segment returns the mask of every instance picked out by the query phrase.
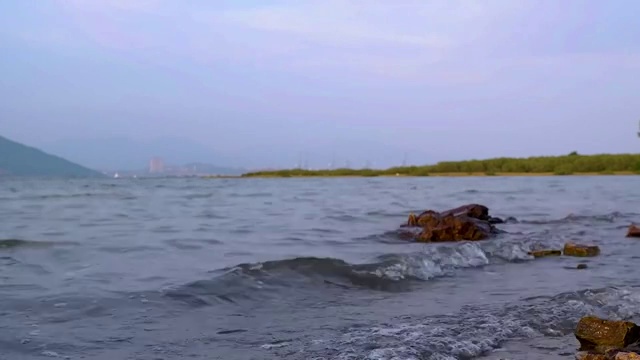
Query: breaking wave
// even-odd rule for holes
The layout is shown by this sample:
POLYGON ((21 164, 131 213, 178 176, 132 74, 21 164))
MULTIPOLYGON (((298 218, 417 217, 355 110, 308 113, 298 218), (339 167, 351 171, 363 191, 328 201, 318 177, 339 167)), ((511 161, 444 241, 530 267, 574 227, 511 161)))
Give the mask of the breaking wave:
POLYGON ((233 267, 215 271, 216 276, 211 279, 195 281, 166 291, 165 296, 197 306, 201 306, 240 301, 257 297, 262 293, 277 292, 285 288, 316 288, 320 286, 336 286, 352 290, 365 289, 389 292, 399 292, 408 291, 418 283, 440 277, 453 275, 460 269, 481 267, 494 262, 519 262, 534 259, 527 252, 528 243, 514 243, 506 241, 494 244, 475 242, 465 242, 449 244, 433 244, 426 246, 419 252, 382 255, 367 263, 355 264, 337 258, 300 257, 288 259, 242 264, 233 267))
MULTIPOLYGON (((500 347, 506 341, 525 338, 542 337, 562 337, 572 333, 578 320, 582 316, 593 314, 614 319, 627 319, 640 314, 640 291, 635 288, 605 288, 566 293, 555 296, 527 299, 521 303, 498 306, 465 306, 458 313, 439 316, 409 318, 405 317, 395 319, 389 324, 379 324, 368 327, 362 326, 346 329, 341 337, 324 341, 322 349, 310 343, 305 352, 309 356, 321 355, 329 358, 342 359, 367 359, 374 360, 409 359, 433 360, 440 359, 471 359, 485 354, 500 347)), ((567 351, 575 350, 569 342, 567 351)))

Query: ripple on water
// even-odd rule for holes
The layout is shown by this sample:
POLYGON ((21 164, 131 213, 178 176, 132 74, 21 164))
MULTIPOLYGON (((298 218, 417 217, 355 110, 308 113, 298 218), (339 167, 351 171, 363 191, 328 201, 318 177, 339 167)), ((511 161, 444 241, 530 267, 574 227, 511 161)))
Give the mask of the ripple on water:
POLYGON ((207 246, 212 245, 218 245, 223 244, 223 242, 215 239, 194 239, 177 238, 173 239, 165 240, 164 243, 174 248, 181 250, 198 250, 202 249, 207 246))
POLYGON ((54 181, 11 182, 0 188, 1 209, 0 235, 18 238, 0 240, 0 314, 3 318, 0 347, 16 358, 40 358, 45 351, 74 358, 111 357, 170 358, 207 357, 213 353, 228 359, 260 358, 403 359, 459 359, 479 356, 515 338, 561 337, 570 333, 580 315, 592 312, 606 317, 636 318, 640 303, 637 291, 610 288, 551 296, 572 289, 636 283, 632 266, 640 256, 638 243, 624 238, 629 222, 639 222, 637 182, 631 178, 563 178, 523 179, 507 178, 431 179, 306 179, 298 181, 207 181, 196 179, 154 179, 132 182, 107 180, 94 183, 54 181), (409 244, 394 232, 411 209, 442 209, 485 200, 498 217, 517 216, 521 223, 499 225, 507 232, 492 240, 475 243, 435 244, 409 244), (595 242, 602 247, 602 256, 587 260, 588 270, 574 271, 576 258, 534 259, 526 253, 533 248, 560 248, 568 240, 595 242), (33 238, 47 231, 62 232, 43 242, 33 238), (28 344, 19 344, 32 331, 31 324, 40 324, 28 344), (41 294, 57 294, 68 291, 69 297, 43 299, 41 294), (77 243, 66 243, 54 237, 80 239, 77 243), (244 320, 236 322, 233 313, 241 314, 244 320))

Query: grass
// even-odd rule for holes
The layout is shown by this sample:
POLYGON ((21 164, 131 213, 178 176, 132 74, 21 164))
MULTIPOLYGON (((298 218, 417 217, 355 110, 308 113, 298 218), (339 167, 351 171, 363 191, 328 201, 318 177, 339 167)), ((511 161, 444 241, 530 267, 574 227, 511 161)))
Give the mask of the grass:
POLYGON ((578 175, 583 176, 606 175, 635 175, 640 174, 640 154, 612 154, 580 155, 574 152, 568 155, 521 158, 497 158, 482 160, 477 160, 440 162, 434 165, 399 167, 395 167, 387 169, 353 169, 313 170, 293 169, 245 173, 242 177, 365 177, 388 176, 559 176, 578 175))

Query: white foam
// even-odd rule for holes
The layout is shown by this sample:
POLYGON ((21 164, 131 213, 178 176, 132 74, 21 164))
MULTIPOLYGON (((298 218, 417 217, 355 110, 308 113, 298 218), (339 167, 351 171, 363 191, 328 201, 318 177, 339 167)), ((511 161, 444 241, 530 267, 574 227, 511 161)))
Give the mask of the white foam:
POLYGON ((618 317, 637 315, 640 311, 640 292, 629 289, 609 289, 597 291, 580 293, 567 293, 548 299, 543 298, 507 307, 499 308, 466 307, 456 314, 418 319, 406 318, 403 323, 367 328, 355 328, 347 331, 337 345, 342 349, 338 358, 343 359, 399 360, 404 359, 455 359, 476 357, 496 349, 505 341, 511 339, 533 338, 543 336, 558 337, 572 333, 576 320, 599 309, 607 309, 618 317), (371 344, 376 344, 377 348, 371 349, 371 344))

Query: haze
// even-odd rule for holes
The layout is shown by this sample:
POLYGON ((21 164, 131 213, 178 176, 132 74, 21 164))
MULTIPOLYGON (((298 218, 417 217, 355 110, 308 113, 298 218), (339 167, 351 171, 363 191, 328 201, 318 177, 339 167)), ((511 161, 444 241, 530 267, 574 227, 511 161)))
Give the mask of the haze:
POLYGON ((293 166, 302 159, 313 167, 326 167, 327 163, 361 165, 368 161, 375 167, 399 165, 406 154, 407 163, 424 164, 442 160, 554 154, 639 152, 640 144, 637 134, 640 117, 640 5, 637 1, 557 0, 434 1, 416 0, 164 1, 160 0, 116 1, 97 0, 37 1, 10 0, 0 2, 0 134, 53 152, 95 168, 145 166, 149 156, 158 155, 175 162, 196 161, 257 168, 293 166))

